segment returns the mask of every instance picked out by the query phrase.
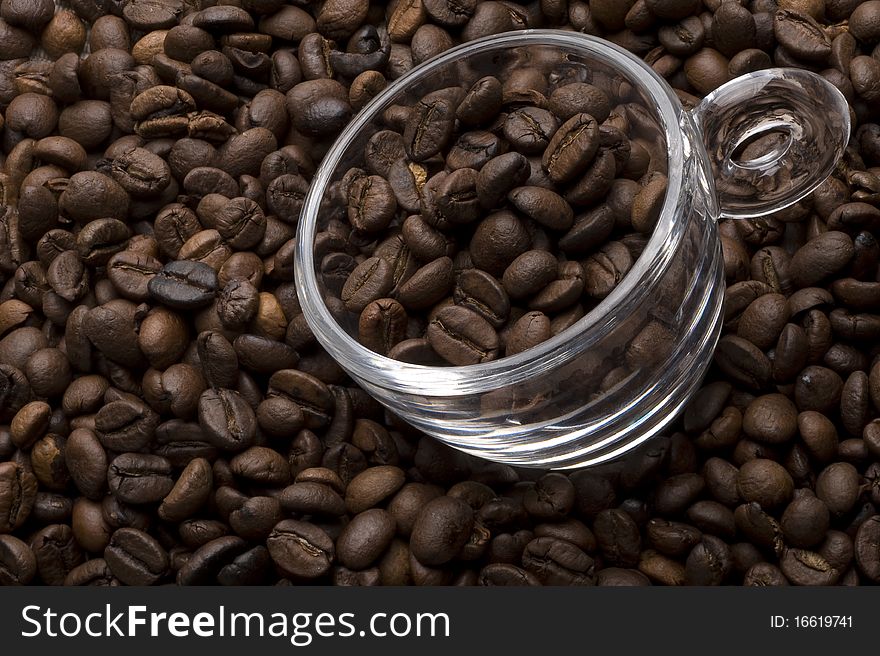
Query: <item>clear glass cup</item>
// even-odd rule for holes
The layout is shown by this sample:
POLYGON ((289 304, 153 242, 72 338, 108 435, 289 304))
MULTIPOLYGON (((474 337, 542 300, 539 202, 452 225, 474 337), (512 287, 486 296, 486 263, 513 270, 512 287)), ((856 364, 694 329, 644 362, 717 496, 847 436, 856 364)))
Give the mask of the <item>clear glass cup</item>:
POLYGON ((651 68, 625 50, 598 38, 556 30, 526 30, 480 39, 452 49, 420 65, 385 89, 351 121, 324 158, 309 190, 299 224, 295 266, 297 290, 305 316, 317 340, 348 374, 377 400, 415 427, 451 446, 480 457, 517 466, 562 469, 596 464, 619 456, 654 435, 671 422, 698 387, 710 363, 720 330, 725 285, 717 223, 720 218, 753 218, 785 208, 806 196, 830 174, 847 144, 850 130, 848 105, 837 89, 815 74, 795 69, 768 69, 737 78, 713 92, 691 111, 686 111, 670 87, 651 68), (530 350, 483 364, 455 367, 430 367, 391 360, 362 346, 356 339, 356 322, 329 311, 314 256, 315 237, 337 200, 332 184, 361 159, 366 140, 379 128, 379 117, 391 104, 414 102, 426 93, 457 83, 466 89, 476 80, 512 63, 544 66, 548 74, 575 77, 583 70, 605 71, 651 111, 666 143, 668 187, 660 218, 641 255, 613 292, 574 325, 530 350), (771 151, 744 162, 743 145, 771 132, 776 134, 771 151))

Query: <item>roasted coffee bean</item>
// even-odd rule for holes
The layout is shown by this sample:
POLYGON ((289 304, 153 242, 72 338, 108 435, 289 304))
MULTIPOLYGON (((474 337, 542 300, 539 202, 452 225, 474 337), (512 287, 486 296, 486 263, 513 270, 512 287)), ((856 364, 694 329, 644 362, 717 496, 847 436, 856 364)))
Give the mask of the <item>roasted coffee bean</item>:
POLYGON ((855 552, 855 560, 860 572, 870 580, 874 582, 880 580, 880 516, 874 515, 862 523, 859 527, 854 540, 855 552))
POLYGON ((0 533, 10 533, 19 528, 27 519, 33 507, 37 491, 37 481, 33 474, 14 462, 2 462, 0 466, 0 533))
POLYGON ((267 539, 267 547, 274 563, 287 575, 306 579, 311 579, 319 577, 328 571, 335 558, 335 551, 333 541, 321 528, 301 521, 286 519, 276 525, 267 539))
POLYGON ((394 284, 392 268, 387 261, 379 257, 372 257, 359 264, 349 276, 342 289, 340 297, 349 311, 359 313, 371 302, 387 296, 394 284))
POLYGON ((685 582, 690 585, 720 585, 728 575, 732 566, 729 546, 719 538, 709 535, 704 535, 701 541, 691 551, 687 558, 685 569, 685 582))
POLYGON ((442 309, 430 323, 427 332, 428 340, 433 350, 448 362, 458 365, 477 364, 495 359, 498 355, 499 345, 497 332, 487 321, 474 312, 462 306, 451 306, 442 309))
POLYGON ((104 559, 113 575, 127 585, 153 585, 163 577, 169 566, 168 555, 156 539, 142 531, 130 528, 121 528, 114 532, 104 553, 104 559))
POLYGON ((256 246, 264 237, 266 230, 266 218, 262 210, 256 202, 246 198, 238 197, 227 202, 216 217, 215 224, 220 235, 235 249, 244 250, 256 246))
POLYGON ((756 502, 766 509, 777 508, 788 502, 793 492, 793 481, 787 471, 779 464, 770 460, 760 458, 756 458, 743 464, 740 468, 737 480, 737 487, 740 497, 747 502, 756 502))
POLYGON ((155 430, 159 423, 159 416, 144 404, 137 403, 127 400, 117 400, 103 406, 95 416, 95 427, 97 436, 106 449, 117 452, 138 451, 147 445, 154 437, 155 430))
POLYGON ((148 283, 148 289, 151 297, 163 304, 173 308, 186 310, 201 307, 211 302, 217 291, 218 284, 216 271, 208 265, 201 262, 182 260, 174 260, 163 267, 148 283))
POLYGON ((67 524, 50 524, 36 532, 30 539, 30 547, 36 559, 37 570, 39 578, 47 585, 62 585, 69 572, 82 563, 83 554, 73 535, 72 529, 67 524))
POLYGON ((393 299, 379 299, 368 304, 361 313, 359 320, 358 337, 362 344, 374 351, 386 356, 394 346, 405 339, 408 317, 405 309, 399 302, 393 299))
POLYGON ((253 442, 256 432, 256 419, 254 411, 238 391, 222 388, 205 390, 199 398, 198 407, 199 423, 209 441, 222 450, 241 451, 249 447, 253 442))
POLYGON ((523 568, 532 573, 545 585, 595 585, 595 564, 592 558, 574 545, 564 540, 550 537, 540 537, 533 540, 526 545, 522 558, 523 568))
POLYGON ((375 506, 398 491, 404 483, 405 479, 404 473, 399 467, 384 465, 367 469, 356 475, 349 483, 345 492, 346 505, 350 513, 358 513, 375 506))
POLYGON ((207 585, 215 582, 226 567, 233 564, 240 555, 247 551, 249 545, 243 540, 235 536, 220 536, 203 540, 189 557, 185 564, 177 572, 177 585, 207 585))
POLYGON ((338 559, 345 566, 355 570, 362 570, 374 563, 385 550, 394 536, 395 530, 395 523, 393 518, 386 510, 373 508, 357 515, 346 526, 338 538, 336 546, 338 559))
POLYGON ((599 513, 594 520, 594 529, 599 547, 604 557, 611 563, 617 566, 626 567, 635 566, 638 562, 638 556, 641 545, 641 541, 637 524, 625 511, 616 509, 608 509, 599 513))
POLYGON ((421 562, 430 566, 441 565, 456 557, 465 545, 471 533, 474 519, 472 509, 460 500, 447 496, 443 496, 429 502, 419 514, 413 526, 410 542, 410 547, 414 556, 421 562))
POLYGON ((839 516, 849 512, 855 505, 858 499, 861 480, 859 473, 853 465, 843 462, 835 462, 823 469, 816 480, 816 496, 825 503, 832 516, 839 516))
POLYGON ((11 535, 0 535, 0 585, 28 585, 34 578, 36 573, 37 565, 34 553, 26 543, 11 535))
POLYGON ((202 458, 196 458, 189 462, 182 472, 169 493, 163 500, 158 510, 159 516, 166 521, 181 521, 194 515, 207 500, 211 492, 213 476, 209 461, 202 458))
POLYGON ((840 573, 835 569, 820 555, 812 551, 800 549, 787 549, 780 560, 780 569, 787 579, 794 585, 832 585, 838 580, 840 573))
POLYGON ((140 504, 156 502, 164 498, 172 490, 171 466, 167 459, 155 455, 131 453, 123 453, 110 462, 108 473, 108 480, 110 491, 125 503, 140 504))

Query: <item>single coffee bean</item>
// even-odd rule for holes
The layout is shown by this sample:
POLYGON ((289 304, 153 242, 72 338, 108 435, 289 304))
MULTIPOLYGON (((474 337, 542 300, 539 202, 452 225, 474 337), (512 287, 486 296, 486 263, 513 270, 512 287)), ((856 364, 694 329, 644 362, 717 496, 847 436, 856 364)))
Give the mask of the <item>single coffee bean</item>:
POLYGON ((173 308, 186 310, 204 306, 212 301, 217 291, 218 286, 217 275, 214 269, 208 265, 201 262, 182 260, 175 260, 165 265, 148 283, 148 289, 151 296, 159 302, 173 308))
POLYGON ((209 441, 222 450, 241 451, 249 447, 253 442, 256 431, 256 418, 253 410, 240 393, 229 389, 220 388, 207 390, 199 397, 198 408, 199 423, 209 441))
POLYGON ((794 485, 791 477, 785 469, 777 463, 767 459, 757 458, 747 462, 740 467, 737 483, 737 487, 741 498, 748 502, 754 501, 760 504, 765 509, 777 508, 788 502, 793 492, 794 485))
POLYGON ((125 503, 140 504, 157 502, 164 498, 172 489, 171 466, 167 459, 152 454, 123 453, 110 462, 108 473, 109 491, 125 503))
POLYGON ((410 547, 414 556, 424 563, 432 566, 441 565, 456 557, 464 546, 470 535, 474 521, 472 509, 460 500, 444 495, 428 503, 417 518, 412 530, 410 541, 410 547))
POLYGON ((522 564, 525 569, 533 574, 545 585, 595 585, 595 564, 593 559, 576 546, 564 540, 550 537, 538 537, 527 544, 524 550, 522 558, 522 564))
POLYGON ((166 572, 169 564, 167 553, 155 538, 139 530, 130 528, 121 528, 114 532, 104 553, 104 559, 114 576, 127 585, 152 585, 158 582, 166 572))
POLYGON ((787 579, 794 585, 832 585, 838 580, 840 573, 835 569, 820 555, 812 551, 800 549, 787 549, 780 560, 780 568, 787 579))
POLYGON ((441 310, 429 324, 427 332, 427 337, 432 349, 449 363, 457 365, 475 364, 492 360, 498 356, 499 343, 497 332, 487 321, 474 312, 462 306, 449 306, 441 310))
POLYGON ((33 552, 26 543, 11 535, 0 535, 0 585, 27 585, 33 580, 36 573, 37 563, 33 552))
POLYGON ((10 533, 19 528, 27 519, 31 512, 35 501, 37 490, 37 481, 34 475, 14 462, 2 462, 0 466, 0 533, 10 533))
POLYGON ((286 519, 276 525, 267 539, 266 544, 273 561, 286 575, 307 579, 319 578, 328 571, 335 557, 335 551, 333 541, 321 528, 301 521, 286 519))

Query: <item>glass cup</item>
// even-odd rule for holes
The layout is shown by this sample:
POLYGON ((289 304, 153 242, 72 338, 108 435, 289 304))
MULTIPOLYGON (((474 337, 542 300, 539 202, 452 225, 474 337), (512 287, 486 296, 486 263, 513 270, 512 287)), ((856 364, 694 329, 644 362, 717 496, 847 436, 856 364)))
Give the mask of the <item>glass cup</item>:
POLYGON ((611 43, 582 34, 553 30, 527 30, 484 38, 456 47, 422 64, 394 82, 357 114, 325 156, 306 197, 299 225, 295 264, 297 292, 305 317, 318 342, 354 380, 381 403, 415 427, 453 447, 479 457, 516 466, 561 469, 596 464, 617 457, 659 432, 672 421, 695 391, 710 364, 720 331, 725 286, 717 221, 767 215, 803 199, 831 173, 847 143, 850 130, 848 105, 838 90, 816 74, 796 69, 770 69, 747 74, 718 88, 688 112, 668 84, 641 60, 611 43), (330 308, 314 254, 316 234, 339 208, 335 186, 350 167, 360 165, 366 141, 382 126, 380 117, 390 105, 415 103, 422 95, 455 84, 467 89, 478 78, 521 65, 541 67, 550 78, 588 81, 597 74, 617 85, 620 96, 641 102, 658 128, 657 143, 665 141, 668 188, 659 219, 639 258, 613 291, 580 320, 548 340, 522 353, 481 364, 455 367, 426 366, 397 361, 367 349, 357 341, 357 320, 330 308), (748 145, 763 135, 771 150, 745 160, 748 145))

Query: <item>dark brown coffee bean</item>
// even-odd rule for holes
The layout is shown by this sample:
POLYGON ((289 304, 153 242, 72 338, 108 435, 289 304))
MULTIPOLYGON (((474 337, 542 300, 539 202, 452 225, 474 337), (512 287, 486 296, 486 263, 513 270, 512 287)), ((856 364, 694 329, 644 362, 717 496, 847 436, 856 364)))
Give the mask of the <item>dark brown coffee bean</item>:
POLYGON ((526 545, 522 558, 522 563, 524 568, 535 575, 544 585, 595 585, 595 564, 592 558, 574 545, 564 540, 550 537, 540 537, 533 540, 526 545))
POLYGON ((37 490, 37 481, 33 474, 25 470, 14 462, 0 463, 0 532, 9 533, 19 528, 27 519, 31 512, 35 501, 37 490))
POLYGON ((394 193, 389 183, 383 178, 377 175, 361 177, 352 184, 348 192, 348 219, 352 226, 359 230, 370 232, 377 232, 386 228, 396 213, 397 205, 394 193))
POLYGON ((800 410, 813 410, 826 413, 838 406, 842 392, 843 382, 838 374, 826 367, 814 366, 808 366, 796 377, 794 390, 795 402, 800 410))
POLYGON ((387 296, 393 285, 393 272, 387 261, 379 257, 372 257, 361 263, 351 274, 342 289, 341 298, 350 312, 360 313, 371 302, 387 296))
POLYGON ((592 161, 599 147, 599 128, 595 118, 588 114, 580 113, 571 117, 556 131, 543 154, 542 165, 553 182, 558 184, 567 182, 586 170, 592 161))
POLYGON ((447 496, 443 496, 429 502, 418 516, 413 527, 410 542, 410 547, 414 556, 427 565, 441 565, 456 557, 464 546, 470 535, 474 521, 472 509, 460 500, 447 496))
POLYGON ((397 291, 396 298, 403 306, 410 310, 425 309, 432 306, 447 296, 452 289, 454 281, 453 262, 449 257, 441 257, 416 270, 411 277, 400 285, 397 291))
POLYGON ((132 451, 138 451, 145 447, 153 438, 159 422, 159 416, 144 404, 137 403, 127 400, 117 400, 103 406, 95 416, 95 427, 97 436, 106 449, 119 452, 132 451))
POLYGON ((113 575, 127 585, 151 585, 157 583, 165 573, 169 565, 167 553, 155 539, 142 531, 130 528, 121 528, 114 532, 104 553, 104 559, 113 575))
POLYGON ((177 309, 190 309, 203 306, 211 302, 217 290, 217 274, 211 267, 204 263, 184 260, 175 260, 165 265, 148 283, 148 289, 152 297, 161 303, 177 309))
MULTIPOLYGON (((503 128, 505 137, 516 151, 526 155, 538 155, 545 154, 546 158, 559 157, 561 162, 557 165, 554 158, 554 168, 563 176, 570 170, 565 166, 573 166, 577 171, 579 158, 590 151, 590 133, 586 118, 577 121, 573 118, 566 123, 568 127, 564 133, 572 132, 572 138, 581 135, 581 124, 587 132, 577 143, 577 147, 569 152, 569 148, 561 149, 565 139, 562 133, 556 138, 559 122, 551 112, 541 108, 527 106, 516 110, 507 115, 503 128), (551 150, 550 145, 552 139, 556 139, 551 150), (560 153, 565 150, 565 157, 561 158, 560 153)), ((549 171, 548 164, 544 163, 545 170, 549 171)), ((593 130, 597 127, 593 119, 593 130)))
POLYGON ((638 556, 641 546, 641 540, 637 524, 626 512, 618 509, 609 509, 601 512, 596 516, 593 527, 599 547, 603 555, 609 562, 619 566, 635 566, 638 562, 638 556))
POLYGON ((296 520, 287 519, 280 522, 274 527, 266 542, 270 555, 277 566, 288 575, 300 578, 311 579, 319 577, 328 571, 335 557, 335 551, 332 539, 320 527, 296 520))
POLYGON ((350 513, 358 513, 375 506, 398 491, 404 483, 405 479, 404 473, 399 467, 384 465, 367 469, 356 475, 349 483, 345 495, 346 505, 350 513))
POLYGON ((847 264, 852 257, 853 253, 852 239, 844 233, 836 231, 829 231, 810 241, 803 247, 796 252, 791 261, 791 270, 795 284, 799 287, 810 287, 839 271, 847 264))
POLYGON ((725 335, 719 342, 715 355, 715 362, 723 372, 733 380, 752 389, 759 390, 765 386, 769 381, 771 373, 771 365, 769 360, 756 346, 741 338, 731 335, 725 335))
POLYGON ((685 569, 685 582, 690 585, 720 585, 728 575, 732 567, 730 552, 728 545, 717 537, 709 535, 704 535, 700 543, 693 548, 687 558, 685 569))
POLYGON ((165 521, 178 522, 190 517, 196 513, 207 500, 211 491, 213 478, 210 463, 202 458, 196 458, 189 462, 183 470, 168 495, 163 499, 158 511, 159 516, 165 521))
POLYGON ((235 249, 243 250, 254 247, 262 240, 266 230, 266 218, 261 208, 253 200, 239 197, 226 202, 217 216, 215 224, 220 235, 235 249))
POLYGON ((355 516, 343 530, 337 542, 337 555, 341 563, 347 567, 357 570, 365 569, 377 560, 391 542, 395 532, 395 522, 393 518, 386 510, 375 508, 363 512, 355 516))
POLYGON ((815 547, 824 539, 829 526, 830 518, 828 509, 824 502, 809 493, 806 493, 795 497, 782 514, 780 524, 787 543, 794 547, 809 548, 815 547))
POLYGON ((794 585, 832 585, 838 580, 840 573, 836 570, 821 556, 815 552, 801 549, 787 549, 780 560, 780 569, 787 579, 794 585))
POLYGON ((255 436, 256 420, 253 409, 238 392, 228 389, 208 389, 200 396, 198 406, 199 423, 209 441, 220 449, 232 451, 242 451, 251 445, 255 436))
POLYGON ((173 486, 170 463, 163 457, 147 454, 125 453, 116 457, 110 464, 108 471, 108 481, 111 493, 125 503, 140 504, 157 502, 164 498, 171 490, 173 486))
POLYGON ((405 340, 408 317, 406 311, 400 303, 393 299, 379 299, 368 304, 361 313, 359 320, 358 339, 363 345, 380 354, 387 355, 395 345, 405 340))
POLYGON ((792 11, 780 10, 774 15, 774 33, 779 44, 798 59, 814 62, 825 62, 831 54, 831 42, 820 24, 810 16, 792 11))
POLYGON ((747 462, 740 467, 737 483, 737 487, 741 498, 748 502, 755 501, 766 509, 778 508, 788 502, 793 492, 794 486, 790 475, 781 465, 770 460, 757 458, 747 462))
POLYGON ((855 536, 855 558, 859 571, 870 580, 875 582, 880 580, 880 516, 874 515, 861 524, 855 536))
POLYGON ((836 517, 847 513, 854 507, 858 499, 861 480, 859 473, 853 465, 843 462, 835 462, 823 469, 816 480, 816 496, 825 503, 832 516, 836 517))
POLYGON ((462 306, 449 306, 441 310, 429 324, 427 332, 427 338, 433 350, 451 364, 460 365, 475 364, 497 359, 499 347, 498 334, 492 326, 478 314, 462 306))
POLYGON ((824 415, 815 411, 806 411, 799 414, 797 418, 798 431, 810 455, 819 462, 826 462, 832 460, 837 453, 838 441, 838 434, 833 422, 824 415))
POLYGON ((52 524, 41 529, 33 535, 30 541, 30 547, 36 558, 37 571, 40 578, 46 585, 61 585, 70 571, 80 564, 83 559, 83 554, 74 537, 70 526, 63 524, 52 524))
MULTIPOLYGON (((205 535, 194 548, 193 552, 182 567, 178 570, 176 580, 178 585, 206 585, 215 582, 224 568, 234 563, 239 556, 246 552, 248 545, 244 540, 235 536, 223 535, 212 537, 205 535)), ((208 527, 203 523, 202 528, 208 527)))
POLYGON ((780 394, 771 394, 759 397, 750 404, 743 416, 743 429, 748 436, 755 440, 772 443, 786 442, 794 437, 797 432, 798 424, 798 416, 796 407, 788 398, 780 394))

